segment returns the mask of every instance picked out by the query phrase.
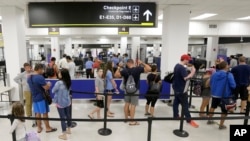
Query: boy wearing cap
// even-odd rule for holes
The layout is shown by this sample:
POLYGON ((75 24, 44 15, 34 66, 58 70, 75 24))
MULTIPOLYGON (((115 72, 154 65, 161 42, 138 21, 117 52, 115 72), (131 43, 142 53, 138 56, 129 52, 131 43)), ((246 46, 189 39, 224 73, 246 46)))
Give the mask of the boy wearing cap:
POLYGON ((183 109, 184 115, 187 119, 186 120, 190 125, 196 128, 199 126, 197 123, 192 120, 191 121, 191 116, 188 107, 189 109, 188 100, 188 93, 187 93, 190 80, 189 80, 195 73, 195 69, 193 65, 191 67, 190 73, 188 73, 188 71, 186 67, 191 59, 191 58, 189 55, 185 54, 181 56, 180 63, 176 64, 174 68, 174 76, 172 86, 174 91, 174 95, 173 110, 173 114, 174 118, 178 118, 179 116, 179 110, 178 108, 180 103, 183 109))

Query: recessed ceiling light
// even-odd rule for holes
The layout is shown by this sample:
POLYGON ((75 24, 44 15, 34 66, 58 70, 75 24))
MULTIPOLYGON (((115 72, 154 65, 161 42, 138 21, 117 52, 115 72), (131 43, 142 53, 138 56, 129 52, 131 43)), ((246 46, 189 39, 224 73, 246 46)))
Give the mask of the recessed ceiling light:
POLYGON ((192 20, 199 20, 211 17, 216 15, 218 14, 212 13, 205 13, 196 17, 192 18, 192 20))
POLYGON ((239 20, 249 20, 250 18, 250 16, 245 17, 239 18, 237 19, 239 20))

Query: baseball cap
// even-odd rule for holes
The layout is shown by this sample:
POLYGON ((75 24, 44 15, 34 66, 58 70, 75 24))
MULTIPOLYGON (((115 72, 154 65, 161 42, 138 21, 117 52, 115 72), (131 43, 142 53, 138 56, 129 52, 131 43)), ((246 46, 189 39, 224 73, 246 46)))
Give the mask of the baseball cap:
POLYGON ((181 60, 189 60, 187 61, 191 60, 191 57, 189 55, 185 54, 181 56, 181 60))

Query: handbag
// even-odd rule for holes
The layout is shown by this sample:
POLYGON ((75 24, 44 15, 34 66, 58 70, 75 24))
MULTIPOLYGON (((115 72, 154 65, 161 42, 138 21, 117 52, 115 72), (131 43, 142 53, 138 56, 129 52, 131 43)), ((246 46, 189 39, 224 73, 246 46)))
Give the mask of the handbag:
POLYGON ((156 74, 154 80, 151 82, 150 89, 149 91, 155 93, 160 93, 161 88, 161 84, 159 82, 155 82, 155 81, 158 76, 158 74, 156 74))
POLYGON ((172 72, 170 73, 169 73, 165 76, 163 80, 166 82, 171 83, 173 83, 174 73, 172 72))
POLYGON ((226 97, 228 98, 224 97, 224 93, 226 92, 226 87, 228 80, 228 71, 226 77, 226 82, 224 87, 221 101, 221 107, 222 109, 227 111, 231 109, 236 107, 236 103, 235 99, 234 99, 231 97, 226 97))
POLYGON ((52 100, 49 90, 45 90, 43 93, 43 97, 44 97, 48 104, 49 105, 53 104, 52 103, 52 100))

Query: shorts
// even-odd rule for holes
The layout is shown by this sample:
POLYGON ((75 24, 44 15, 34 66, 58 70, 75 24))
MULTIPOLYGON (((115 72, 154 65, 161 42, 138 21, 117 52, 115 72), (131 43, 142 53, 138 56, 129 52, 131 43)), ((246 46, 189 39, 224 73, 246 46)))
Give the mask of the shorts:
POLYGON ((243 100, 247 100, 248 98, 248 93, 247 86, 237 86, 234 90, 233 92, 236 100, 238 99, 238 95, 240 94, 240 99, 243 100))
POLYGON ((43 101, 33 102, 33 107, 34 113, 44 114, 49 112, 50 111, 49 106, 45 100, 41 100, 43 101))
MULTIPOLYGON (((212 101, 211 108, 212 108, 216 109, 219 105, 221 107, 221 98, 218 98, 212 97, 212 101)), ((227 109, 226 111, 225 108, 221 108, 221 111, 223 113, 227 113, 227 109)))
POLYGON ((104 90, 104 94, 114 94, 115 93, 115 89, 110 90, 106 89, 104 90))
MULTIPOLYGON (((134 96, 133 94, 128 94, 130 95, 126 94, 125 93, 124 100, 126 103, 129 103, 136 106, 137 104, 138 106, 139 96, 139 95, 134 96)), ((139 90, 138 89, 135 93, 135 94, 139 94, 139 90)))

